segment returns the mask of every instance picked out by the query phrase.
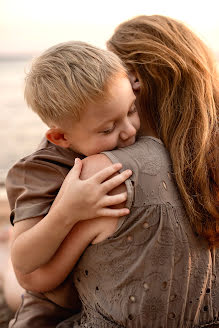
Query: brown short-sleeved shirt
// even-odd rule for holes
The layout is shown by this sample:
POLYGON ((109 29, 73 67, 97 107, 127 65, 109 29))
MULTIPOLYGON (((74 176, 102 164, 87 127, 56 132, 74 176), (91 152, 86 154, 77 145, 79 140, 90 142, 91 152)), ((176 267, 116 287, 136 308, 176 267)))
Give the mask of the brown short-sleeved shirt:
POLYGON ((44 138, 35 152, 17 162, 9 171, 6 180, 6 186, 10 207, 12 212, 10 217, 12 225, 13 224, 18 221, 39 216, 45 216, 48 212, 66 176, 74 164, 74 161, 76 157, 82 158, 82 156, 69 149, 62 148, 51 143, 45 138, 44 138))
MULTIPOLYGON (((143 137, 132 146, 104 153, 114 162, 121 162, 124 169, 128 168, 132 170, 133 174, 128 181, 127 185, 130 212, 116 232, 109 238, 97 244, 89 246, 83 254, 74 271, 74 281, 83 305, 83 313, 80 327, 95 328, 99 327, 116 328, 128 327, 133 328, 182 328, 203 327, 214 323, 219 325, 219 249, 210 249, 206 240, 196 235, 192 230, 174 179, 171 162, 168 153, 160 140, 150 137, 143 137)), ((63 324, 59 327, 68 327, 63 324)))

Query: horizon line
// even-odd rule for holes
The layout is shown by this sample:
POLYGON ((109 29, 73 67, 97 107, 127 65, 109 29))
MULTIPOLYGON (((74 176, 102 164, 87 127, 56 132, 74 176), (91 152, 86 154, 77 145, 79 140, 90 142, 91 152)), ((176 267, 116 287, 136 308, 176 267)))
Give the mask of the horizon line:
MULTIPOLYGON (((33 52, 13 53, 15 52, 9 53, 0 53, 0 60, 3 61, 10 61, 19 60, 30 59, 34 57, 40 53, 41 52, 34 51, 33 52)), ((213 52, 218 60, 219 60, 219 51, 213 51, 213 52)))

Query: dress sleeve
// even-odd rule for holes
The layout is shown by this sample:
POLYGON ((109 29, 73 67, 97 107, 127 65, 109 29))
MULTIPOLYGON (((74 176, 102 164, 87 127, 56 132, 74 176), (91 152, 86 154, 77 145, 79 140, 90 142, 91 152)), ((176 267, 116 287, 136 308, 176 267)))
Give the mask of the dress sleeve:
POLYGON ((122 157, 121 159, 121 149, 120 151, 114 150, 115 151, 107 152, 103 152, 103 154, 107 156, 111 161, 113 164, 116 163, 122 163, 123 165, 122 169, 119 171, 121 172, 127 169, 131 169, 133 173, 131 177, 125 181, 125 183, 127 191, 127 199, 126 204, 125 206, 129 209, 131 209, 133 203, 134 197, 134 187, 136 178, 136 174, 137 170, 136 166, 133 161, 131 161, 127 154, 127 157, 126 154, 123 150, 122 157))
POLYGON ((43 216, 47 214, 58 192, 65 177, 62 171, 61 171, 56 167, 48 162, 38 161, 33 161, 21 160, 10 169, 6 181, 6 186, 11 212, 10 219, 12 224, 18 221, 39 216, 43 216))

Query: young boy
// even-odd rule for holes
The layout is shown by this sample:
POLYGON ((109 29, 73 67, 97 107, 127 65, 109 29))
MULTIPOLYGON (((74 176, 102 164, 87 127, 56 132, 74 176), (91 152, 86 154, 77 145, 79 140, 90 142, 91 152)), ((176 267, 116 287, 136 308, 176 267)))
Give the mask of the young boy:
MULTIPOLYGON (((81 42, 69 42, 52 47, 39 57, 33 64, 30 72, 26 79, 25 96, 27 103, 41 118, 49 127, 44 141, 36 152, 18 162, 9 172, 6 185, 10 204, 12 209, 11 218, 14 228, 11 255, 14 268, 19 281, 25 288, 25 281, 32 279, 37 286, 37 280, 46 272, 52 272, 56 262, 64 252, 64 246, 73 227, 80 221, 103 216, 112 216, 116 217, 128 214, 128 209, 122 208, 109 208, 110 206, 123 203, 127 196, 125 192, 115 195, 108 195, 110 191, 125 181, 132 173, 128 170, 107 180, 121 168, 121 164, 114 164, 87 180, 80 180, 82 165, 80 160, 75 158, 96 154, 100 152, 130 145, 134 143, 139 126, 139 119, 135 106, 135 98, 125 70, 119 59, 112 53, 102 50, 81 42), (65 178, 75 161, 76 165, 65 178), (57 199, 53 202, 58 192, 57 199)), ((73 297, 73 283, 60 286, 56 291, 47 293, 47 298, 41 294, 26 294, 23 304, 11 327, 33 327, 33 320, 36 327, 53 327, 73 313, 75 309, 68 309, 69 299, 73 297)), ((60 268, 59 274, 61 284, 75 264, 85 246, 79 239, 74 260, 69 259, 67 268, 60 268)), ((55 288, 51 279, 45 286, 41 286, 42 290, 50 290, 55 288)), ((102 238, 101 231, 96 231, 96 238, 102 238)), ((111 233, 106 231, 104 238, 111 233)))

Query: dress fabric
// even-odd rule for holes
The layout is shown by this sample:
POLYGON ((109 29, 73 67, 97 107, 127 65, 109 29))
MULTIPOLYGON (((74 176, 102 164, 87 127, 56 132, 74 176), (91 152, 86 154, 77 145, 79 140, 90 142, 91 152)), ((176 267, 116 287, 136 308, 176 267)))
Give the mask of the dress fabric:
MULTIPOLYGON (((109 238, 97 244, 90 245, 82 256, 75 269, 74 282, 78 290, 83 306, 83 312, 80 327, 92 328, 119 328, 123 327, 142 328, 184 328, 199 327, 214 323, 219 325, 219 251, 214 249, 210 250, 206 241, 192 231, 190 224, 174 180, 171 162, 168 153, 160 140, 150 137, 143 137, 132 146, 104 153, 113 162, 122 162, 124 170, 129 167, 134 173, 126 183, 128 194, 128 205, 131 211, 129 216, 125 217, 117 231, 109 238)), ((68 327, 79 327, 76 323, 68 321, 68 327)))

